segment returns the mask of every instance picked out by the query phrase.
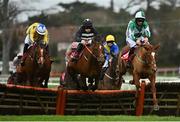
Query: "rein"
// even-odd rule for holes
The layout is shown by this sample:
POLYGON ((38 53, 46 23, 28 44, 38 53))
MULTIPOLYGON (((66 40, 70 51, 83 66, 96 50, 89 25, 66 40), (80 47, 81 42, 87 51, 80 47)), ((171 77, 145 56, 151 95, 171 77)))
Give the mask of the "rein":
POLYGON ((144 64, 147 64, 147 62, 142 59, 137 53, 136 51, 135 54, 137 57, 138 61, 144 64))
POLYGON ((97 56, 93 54, 93 53, 85 44, 85 47, 92 56, 97 59, 97 56))
POLYGON ((113 80, 118 80, 120 78, 118 77, 114 78, 109 75, 106 73, 105 72, 105 76, 110 79, 113 80))
POLYGON ((135 51, 135 54, 139 62, 143 63, 144 64, 148 64, 148 62, 143 60, 141 56, 138 55, 137 51, 135 51))

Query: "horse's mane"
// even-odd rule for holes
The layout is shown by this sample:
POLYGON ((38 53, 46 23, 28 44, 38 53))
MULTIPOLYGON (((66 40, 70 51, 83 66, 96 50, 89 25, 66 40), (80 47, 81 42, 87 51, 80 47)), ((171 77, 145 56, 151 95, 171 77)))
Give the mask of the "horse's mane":
POLYGON ((146 44, 141 46, 139 46, 145 48, 147 52, 148 51, 153 51, 153 46, 150 44, 146 44))

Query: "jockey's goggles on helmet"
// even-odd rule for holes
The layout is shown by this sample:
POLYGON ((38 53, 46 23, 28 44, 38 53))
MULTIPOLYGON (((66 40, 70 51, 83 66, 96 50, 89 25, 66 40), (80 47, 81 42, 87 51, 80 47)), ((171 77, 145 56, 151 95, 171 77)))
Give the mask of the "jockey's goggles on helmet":
POLYGON ((108 43, 113 43, 115 41, 111 40, 109 41, 106 42, 108 43))
POLYGON ((34 40, 39 41, 43 39, 44 37, 44 35, 40 35, 39 33, 35 32, 34 36, 34 40))
POLYGON ((91 29, 93 27, 91 26, 84 26, 85 29, 91 29))
POLYGON ((144 22, 145 20, 146 19, 138 18, 135 20, 138 22, 144 22))

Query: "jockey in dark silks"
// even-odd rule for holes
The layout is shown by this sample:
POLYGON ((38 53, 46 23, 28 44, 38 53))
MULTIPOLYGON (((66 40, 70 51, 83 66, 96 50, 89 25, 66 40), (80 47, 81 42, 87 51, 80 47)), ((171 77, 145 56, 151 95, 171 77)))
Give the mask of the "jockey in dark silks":
POLYGON ((105 72, 109 66, 109 64, 111 57, 116 58, 117 58, 117 57, 119 53, 119 48, 115 41, 115 37, 112 35, 107 35, 106 38, 106 43, 105 41, 103 45, 104 47, 105 57, 105 61, 103 67, 102 65, 102 70, 100 78, 100 80, 102 80, 105 72))
POLYGON ((91 43, 93 39, 97 34, 97 32, 94 28, 91 20, 89 19, 85 19, 83 22, 83 24, 80 28, 76 34, 75 40, 77 41, 75 42, 79 42, 78 47, 77 45, 77 50, 71 55, 73 55, 72 57, 72 61, 77 61, 79 58, 80 52, 83 50, 85 41, 88 41, 88 43, 91 43))

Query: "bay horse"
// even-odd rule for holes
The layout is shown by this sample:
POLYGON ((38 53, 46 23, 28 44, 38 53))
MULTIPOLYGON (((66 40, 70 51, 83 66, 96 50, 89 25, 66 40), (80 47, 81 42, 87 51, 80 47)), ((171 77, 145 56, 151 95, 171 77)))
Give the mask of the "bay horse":
POLYGON ((106 70, 104 74, 103 80, 100 80, 99 83, 98 89, 111 90, 116 90, 114 89, 119 90, 120 90, 122 83, 122 79, 119 78, 119 73, 118 75, 119 70, 118 63, 118 55, 117 57, 113 57, 109 64, 109 66, 106 70))
POLYGON ((156 63, 155 53, 160 46, 159 44, 155 45, 147 44, 143 45, 140 45, 136 47, 134 57, 131 62, 132 64, 132 68, 128 69, 126 69, 126 61, 121 58, 122 55, 120 53, 119 58, 119 76, 122 77, 126 72, 127 71, 134 76, 133 77, 132 84, 133 82, 136 86, 136 97, 138 97, 139 93, 140 84, 139 80, 141 79, 148 78, 150 81, 151 86, 151 90, 153 98, 154 110, 158 110, 159 109, 158 102, 156 96, 156 88, 155 84, 156 78, 156 72, 157 68, 156 63))
POLYGON ((18 82, 22 85, 27 85, 39 87, 48 87, 48 82, 51 69, 51 63, 52 63, 50 59, 49 55, 48 55, 44 45, 40 42, 36 42, 38 43, 35 43, 31 46, 30 47, 27 51, 25 55, 26 55, 25 64, 24 66, 19 65, 19 69, 17 69, 17 78, 18 82), (44 85, 43 83, 44 81, 44 85))
POLYGON ((101 40, 99 36, 98 36, 93 39, 91 44, 89 45, 84 44, 84 49, 83 49, 77 62, 73 62, 70 60, 68 61, 65 74, 65 78, 64 79, 67 89, 72 89, 70 86, 74 87, 73 89, 78 89, 88 90, 88 87, 86 83, 86 78, 89 78, 90 84, 92 85, 91 88, 90 89, 94 91, 95 90, 97 89, 100 75, 101 69, 104 62, 104 59, 103 48, 101 40), (95 82, 94 86, 93 84, 92 86, 93 82, 95 82), (70 81, 71 79, 71 83, 70 81))

